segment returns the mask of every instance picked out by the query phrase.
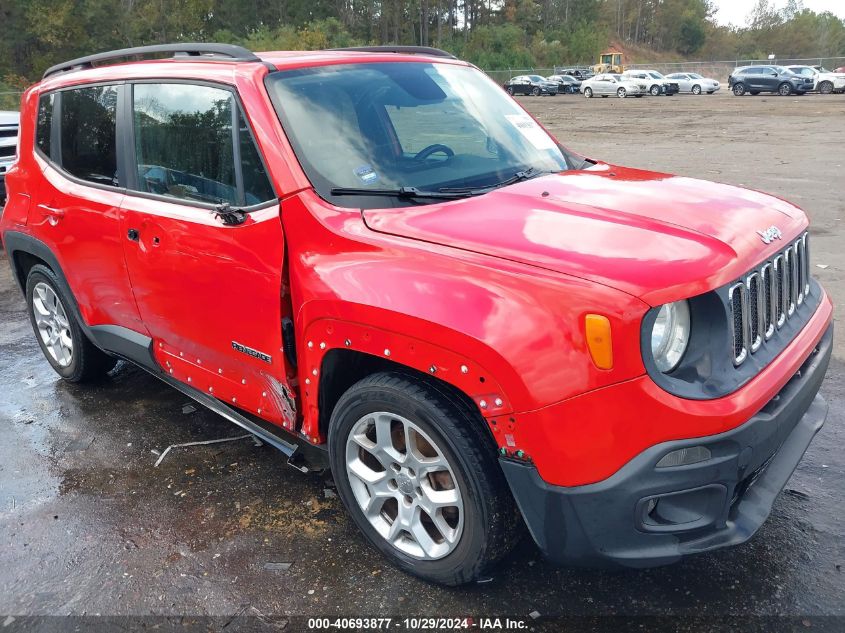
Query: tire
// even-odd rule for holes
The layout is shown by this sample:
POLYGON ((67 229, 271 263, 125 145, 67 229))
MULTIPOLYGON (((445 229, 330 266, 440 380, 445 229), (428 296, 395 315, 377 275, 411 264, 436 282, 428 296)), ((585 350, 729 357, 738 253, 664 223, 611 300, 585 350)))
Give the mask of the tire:
POLYGON ((694 85, 691 90, 692 94, 696 95, 700 95, 702 91, 700 86, 698 85, 694 85))
POLYGON ((789 96, 792 92, 792 88, 790 84, 786 82, 784 82, 779 85, 777 92, 780 96, 789 96))
POLYGON ((584 89, 584 94, 585 98, 592 98, 593 94, 592 88, 588 87, 584 89))
POLYGON ((116 365, 117 359, 108 355, 92 344, 80 327, 72 308, 73 302, 62 289, 62 285, 51 269, 39 264, 30 269, 26 284, 26 299, 29 316, 35 335, 44 356, 56 372, 65 380, 76 383, 92 381, 101 378, 116 365))
POLYGON ((506 90, 509 95, 512 96, 514 95, 514 91, 513 87, 509 86, 506 90))
POLYGON ((496 446, 478 413, 448 388, 406 372, 384 372, 367 376, 343 394, 332 412, 328 436, 329 457, 338 493, 353 519, 370 542, 397 567, 409 573, 439 584, 458 585, 476 580, 510 551, 523 526, 496 457, 496 446), (417 453, 441 462, 441 477, 432 481, 430 474, 420 477, 422 465, 407 447, 410 440, 417 443, 417 453), (422 505, 432 503, 431 492, 456 491, 442 503, 457 502, 435 511, 440 523, 436 526, 422 505), (372 505, 374 485, 385 500, 372 505), (376 426, 384 431, 377 445, 376 426), (375 506, 368 517, 363 507, 375 506), (428 526, 443 540, 438 543, 428 526), (365 474, 362 479, 352 471, 365 474))
POLYGON ((661 92, 661 90, 660 86, 655 84, 650 87, 649 91, 652 96, 659 96, 661 92))
POLYGON ((735 96, 743 96, 746 91, 744 84, 740 83, 735 83, 732 88, 732 91, 735 96))
POLYGON ((827 95, 833 93, 834 89, 833 83, 829 81, 824 81, 819 84, 818 89, 819 93, 827 95))
POLYGON ((627 90, 623 87, 621 87, 617 90, 616 94, 618 98, 622 99, 626 98, 627 94, 627 90))
POLYGON ((532 95, 536 97, 539 97, 541 94, 541 89, 538 87, 534 87, 531 92, 532 95))

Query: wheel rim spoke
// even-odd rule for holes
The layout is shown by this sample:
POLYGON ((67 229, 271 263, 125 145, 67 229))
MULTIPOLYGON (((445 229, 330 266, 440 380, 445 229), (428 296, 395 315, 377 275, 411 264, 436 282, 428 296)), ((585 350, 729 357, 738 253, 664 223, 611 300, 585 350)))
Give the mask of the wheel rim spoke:
POLYGON ((73 356, 73 341, 67 314, 58 296, 49 285, 43 282, 38 282, 34 288, 31 304, 31 308, 36 327, 45 349, 49 356, 60 366, 65 367, 71 364, 73 356))
POLYGON ((451 465, 438 445, 415 423, 401 416, 386 412, 375 412, 362 417, 353 426, 346 441, 346 466, 350 487, 366 519, 395 548, 412 557, 430 560, 438 559, 450 553, 458 543, 462 532, 464 512, 463 499, 451 465))

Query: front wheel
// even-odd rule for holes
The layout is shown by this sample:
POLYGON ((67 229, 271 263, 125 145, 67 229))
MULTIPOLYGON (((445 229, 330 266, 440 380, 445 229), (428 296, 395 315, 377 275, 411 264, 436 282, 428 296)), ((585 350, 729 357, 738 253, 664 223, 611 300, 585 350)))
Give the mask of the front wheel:
POLYGON ((649 91, 652 96, 659 96, 661 91, 660 86, 656 85, 652 85, 649 91))
POLYGON ((513 87, 508 87, 506 90, 509 95, 512 96, 514 95, 514 91, 513 87))
POLYGON ((742 96, 745 94, 746 90, 744 84, 740 83, 735 83, 732 89, 734 95, 737 96, 742 96))
POLYGON ((825 95, 832 94, 834 89, 833 83, 829 81, 824 81, 819 84, 818 89, 820 93, 825 95))
POLYGON ((62 289, 62 285, 52 270, 42 265, 35 265, 28 274, 26 286, 26 300, 31 323, 40 347, 45 357, 53 368, 61 377, 70 382, 84 382, 100 378, 113 368, 117 362, 115 358, 107 355, 91 343, 82 330, 72 310, 72 301, 62 289))
POLYGON ((592 98, 593 94, 593 92, 591 88, 588 87, 583 90, 585 98, 592 98))
POLYGON ((625 88, 621 87, 617 89, 617 94, 616 92, 618 98, 622 99, 626 98, 627 94, 627 92, 625 88))
POLYGON ((694 85, 692 88, 692 94, 696 95, 700 95, 702 91, 700 86, 698 85, 694 85))
POLYGON ((789 96, 792 92, 792 88, 789 83, 785 82, 780 84, 778 88, 778 94, 781 96, 789 96))
POLYGON ((455 586, 477 579, 511 549, 519 530, 519 517, 497 459, 495 445, 479 413, 449 388, 405 372, 382 372, 364 378, 344 393, 332 413, 328 440, 331 465, 339 495, 357 525, 376 548, 402 570, 432 581, 455 586))

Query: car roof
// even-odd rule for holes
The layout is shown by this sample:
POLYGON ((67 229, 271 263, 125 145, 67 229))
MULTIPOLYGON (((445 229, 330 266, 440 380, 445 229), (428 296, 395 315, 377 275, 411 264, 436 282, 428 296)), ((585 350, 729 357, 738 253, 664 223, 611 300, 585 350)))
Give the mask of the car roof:
MULTIPOLYGON (((134 61, 118 61, 97 65, 81 63, 73 65, 86 59, 73 60, 49 69, 40 83, 43 91, 76 84, 152 78, 171 79, 193 79, 234 83, 235 74, 265 73, 263 68, 274 71, 335 64, 385 62, 414 62, 443 63, 470 66, 467 62, 461 61, 442 51, 425 47, 370 47, 308 51, 270 51, 254 53, 241 49, 250 55, 251 59, 231 59, 215 56, 188 56, 176 54, 172 57, 134 61)), ((139 50, 157 47, 140 47, 139 50)))

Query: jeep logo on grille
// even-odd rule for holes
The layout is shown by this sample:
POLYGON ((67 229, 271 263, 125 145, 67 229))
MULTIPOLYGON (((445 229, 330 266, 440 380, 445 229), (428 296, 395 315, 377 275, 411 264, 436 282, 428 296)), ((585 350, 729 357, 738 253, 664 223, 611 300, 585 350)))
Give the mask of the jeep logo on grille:
POLYGON ((769 244, 776 239, 778 240, 782 239, 782 233, 778 227, 773 225, 768 228, 757 232, 764 244, 769 244))
POLYGON ((272 363, 272 356, 241 344, 235 341, 231 341, 232 348, 237 351, 258 359, 268 363, 272 363))

